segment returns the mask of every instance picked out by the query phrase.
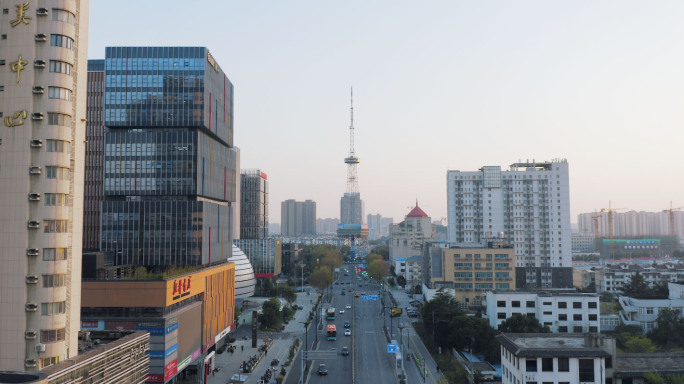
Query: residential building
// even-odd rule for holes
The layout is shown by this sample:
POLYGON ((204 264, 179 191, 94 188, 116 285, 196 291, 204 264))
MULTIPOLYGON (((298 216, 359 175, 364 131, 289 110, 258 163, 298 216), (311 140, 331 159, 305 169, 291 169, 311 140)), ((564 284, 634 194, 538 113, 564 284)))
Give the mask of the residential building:
POLYGON ((424 282, 429 288, 453 288, 455 299, 466 306, 483 306, 485 301, 485 292, 493 290, 516 290, 516 284, 514 263, 515 257, 513 248, 505 245, 499 241, 490 241, 486 247, 478 246, 468 247, 451 246, 447 244, 437 243, 427 252, 428 263, 431 273, 424 282))
POLYGON ((394 273, 398 276, 403 276, 407 283, 407 285, 414 286, 422 283, 422 255, 416 255, 408 258, 398 258, 394 260, 394 273))
POLYGON ((88 251, 99 251, 100 245, 101 205, 104 200, 103 185, 104 161, 104 140, 106 129, 104 125, 105 79, 104 60, 88 60, 87 82, 88 81, 87 94, 86 139, 84 206, 83 231, 83 250, 88 251))
POLYGON ((85 330, 118 332, 124 330, 137 330, 146 331, 150 334, 148 383, 173 383, 186 367, 200 365, 203 372, 206 365, 212 366, 211 357, 216 345, 235 327, 235 289, 236 265, 225 261, 211 266, 200 267, 191 272, 173 276, 156 275, 144 276, 140 279, 83 280, 81 328, 85 330))
MULTIPOLYGON (((671 212, 664 203, 663 211, 657 212, 632 211, 624 212, 613 212, 613 237, 641 237, 646 236, 650 237, 673 236, 684 238, 684 211, 675 209, 671 212)), ((580 233, 594 233, 594 222, 592 217, 597 215, 594 211, 590 213, 582 213, 578 215, 578 229, 580 233)), ((598 216, 598 236, 608 238, 610 233, 609 228, 608 212, 598 213, 598 216)))
POLYGON ((547 334, 498 334, 496 338, 501 345, 502 384, 548 383, 569 384, 591 383, 600 384, 609 383, 606 379, 612 377, 613 358, 616 350, 614 339, 601 335, 583 335, 565 334, 561 335, 547 334))
POLYGON ((282 240, 279 238, 267 238, 265 239, 235 239, 233 244, 245 253, 253 268, 255 277, 271 277, 280 275, 282 268, 282 240))
POLYGON ((375 240, 379 239, 383 237, 389 236, 389 229, 393 222, 393 218, 386 218, 379 214, 367 214, 367 222, 369 231, 368 240, 375 240))
POLYGON ((236 151, 233 146, 233 87, 206 47, 107 47, 105 57, 106 97, 105 110, 105 125, 108 129, 105 138, 104 201, 102 205, 102 231, 101 250, 111 258, 110 264, 138 266, 161 270, 171 266, 201 265, 229 258, 232 253, 231 210, 236 200, 236 151))
POLYGON ((596 238, 591 234, 583 234, 573 233, 571 236, 571 252, 574 254, 581 254, 592 253, 596 252, 595 248, 596 238))
POLYGON ((268 185, 267 174, 259 170, 242 170, 240 186, 241 193, 240 208, 241 212, 240 231, 240 239, 262 239, 268 237, 268 185))
POLYGON ((337 228, 340 223, 340 220, 336 218, 327 218, 323 219, 316 219, 316 234, 336 234, 337 228))
POLYGON ((281 203, 281 235, 285 237, 294 237, 312 235, 316 235, 316 203, 310 199, 303 202, 297 202, 296 200, 290 199, 281 203))
POLYGON ((416 201, 416 206, 409 212, 403 221, 395 225, 390 225, 390 232, 389 251, 390 261, 394 261, 398 258, 407 258, 418 255, 422 255, 424 247, 426 242, 434 241, 436 237, 435 227, 431 222, 430 217, 420 208, 416 201))
POLYGON ((37 371, 77 355, 81 292, 80 278, 82 245, 84 172, 87 88, 87 61, 89 0, 53 2, 3 2, 0 17, 0 71, 4 75, 0 90, 0 220, 0 282, 0 370, 37 371))
POLYGON ((516 286, 521 287, 572 287, 571 235, 569 191, 569 166, 565 158, 548 162, 528 162, 511 164, 509 171, 502 171, 500 166, 484 166, 477 172, 447 171, 448 234, 450 243, 481 243, 483 239, 503 236, 513 245, 516 255, 516 286))
POLYGON ((544 291, 537 292, 513 291, 488 291, 486 295, 486 312, 490 325, 496 329, 507 319, 515 314, 520 314, 535 317, 543 325, 549 326, 553 333, 600 333, 600 318, 599 298, 597 294, 544 291))
POLYGON ((650 287, 657 283, 664 284, 670 282, 677 282, 684 281, 684 265, 671 263, 646 265, 622 263, 612 264, 601 265, 594 267, 594 275, 596 290, 599 293, 607 292, 612 293, 620 293, 623 286, 631 281, 634 275, 640 273, 644 280, 648 283, 650 287))
POLYGON ((657 299, 644 299, 622 296, 618 299, 622 309, 619 313, 621 322, 626 325, 637 325, 641 327, 645 333, 655 328, 659 311, 664 308, 675 310, 681 312, 684 316, 684 283, 668 283, 668 287, 669 293, 667 298, 657 299))

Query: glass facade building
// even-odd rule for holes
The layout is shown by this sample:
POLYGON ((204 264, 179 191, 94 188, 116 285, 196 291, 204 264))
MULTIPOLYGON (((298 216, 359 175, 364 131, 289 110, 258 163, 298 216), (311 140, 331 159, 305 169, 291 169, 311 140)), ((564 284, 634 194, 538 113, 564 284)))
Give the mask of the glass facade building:
POLYGON ((108 128, 104 148, 104 201, 102 207, 102 224, 101 247, 116 265, 141 265, 154 268, 175 265, 198 265, 229 258, 232 254, 231 217, 232 204, 236 201, 237 153, 233 145, 233 87, 207 49, 202 47, 108 47, 105 53, 105 124, 108 128))
POLYGON ((278 238, 269 238, 265 239, 235 239, 233 244, 243 251, 251 263, 253 268, 255 277, 272 277, 280 274, 282 266, 282 241, 278 238))

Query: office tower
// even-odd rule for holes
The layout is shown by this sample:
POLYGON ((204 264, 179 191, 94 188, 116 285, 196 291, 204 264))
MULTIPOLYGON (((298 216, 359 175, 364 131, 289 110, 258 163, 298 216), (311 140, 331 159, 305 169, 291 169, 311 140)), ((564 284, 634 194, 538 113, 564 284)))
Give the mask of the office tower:
POLYGON ((83 249, 89 251, 99 250, 100 243, 101 204, 104 200, 103 186, 104 152, 104 138, 105 134, 104 117, 105 83, 104 60, 88 60, 87 80, 88 84, 87 99, 86 143, 85 176, 83 232, 83 249))
POLYGON ((231 222, 231 206, 236 196, 236 152, 233 146, 233 86, 207 49, 203 47, 107 47, 105 61, 106 90, 105 125, 108 129, 105 138, 104 200, 102 207, 102 237, 101 248, 111 259, 112 264, 122 266, 143 266, 156 271, 170 266, 199 265, 226 259, 232 255, 231 222))
POLYGON ((303 202, 298 202, 292 199, 281 202, 281 231, 282 236, 288 236, 292 237, 314 235, 316 234, 316 203, 310 199, 303 202))
POLYGON ((268 185, 267 174, 259 170, 241 170, 240 187, 240 239, 262 239, 268 237, 268 185))
POLYGON ((76 0, 67 2, 41 2, 55 6, 44 6, 34 2, 3 2, 0 18, 0 72, 3 76, 0 82, 0 209, 0 283, 0 370, 38 370, 76 355, 78 351, 77 340, 80 320, 82 231, 86 103, 86 78, 89 2, 76 0))
POLYGON ((572 287, 570 208, 569 199, 569 169, 567 161, 563 159, 549 162, 529 162, 512 164, 509 171, 502 171, 500 166, 486 166, 475 172, 447 171, 448 235, 450 243, 476 243, 485 244, 491 239, 503 239, 514 246, 516 258, 516 286, 561 287, 572 287))

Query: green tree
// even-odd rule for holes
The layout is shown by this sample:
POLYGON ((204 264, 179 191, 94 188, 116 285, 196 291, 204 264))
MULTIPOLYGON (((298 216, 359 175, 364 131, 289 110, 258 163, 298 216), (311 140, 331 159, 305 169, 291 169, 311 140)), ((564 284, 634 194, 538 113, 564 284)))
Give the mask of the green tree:
POLYGON ((332 274, 330 268, 327 266, 321 266, 312 272, 309 277, 309 283, 320 291, 321 291, 330 286, 332 282, 332 274))
POLYGON ((405 287, 406 283, 406 280, 404 276, 403 275, 399 275, 396 280, 397 284, 398 285, 402 287, 402 288, 405 287))
POLYGON ((684 319, 679 310, 668 308, 662 308, 658 310, 658 316, 656 320, 656 327, 648 333, 648 337, 652 340, 659 346, 666 349, 684 348, 684 319))
POLYGON ((381 255, 384 260, 389 260, 389 245, 381 245, 374 247, 371 251, 371 253, 375 253, 376 254, 381 255))
POLYGON ((499 331, 506 333, 551 333, 550 328, 541 324, 538 319, 521 314, 514 314, 501 324, 499 326, 499 331))
POLYGON ((278 289, 280 293, 281 297, 283 297, 290 304, 297 300, 297 296, 296 291, 294 287, 284 285, 280 285, 278 289))
POLYGON ((262 313, 260 317, 260 320, 262 328, 267 329, 276 328, 280 326, 282 320, 280 308, 281 302, 276 298, 271 298, 262 304, 262 313))
POLYGON ((646 372, 644 376, 644 381, 645 379, 646 384, 667 384, 664 378, 659 374, 651 372, 646 372))
POLYGON ((649 296, 650 290, 648 284, 644 279, 642 275, 638 271, 633 275, 632 275, 629 282, 623 285, 620 289, 621 294, 624 296, 640 298, 649 296))
POLYGON ((650 339, 645 336, 637 336, 635 337, 630 337, 625 343, 624 353, 652 353, 656 351, 656 347, 650 339))
POLYGON ((389 266, 384 260, 380 259, 380 260, 376 259, 368 264, 368 270, 367 268, 368 276, 377 281, 381 281, 385 277, 389 275, 389 266))

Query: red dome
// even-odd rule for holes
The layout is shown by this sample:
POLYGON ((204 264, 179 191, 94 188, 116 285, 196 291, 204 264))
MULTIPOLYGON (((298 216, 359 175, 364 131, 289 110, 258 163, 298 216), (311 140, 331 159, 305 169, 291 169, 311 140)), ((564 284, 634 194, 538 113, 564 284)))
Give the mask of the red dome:
POLYGON ((429 217, 418 205, 416 202, 416 206, 411 210, 407 216, 408 217, 429 217))

